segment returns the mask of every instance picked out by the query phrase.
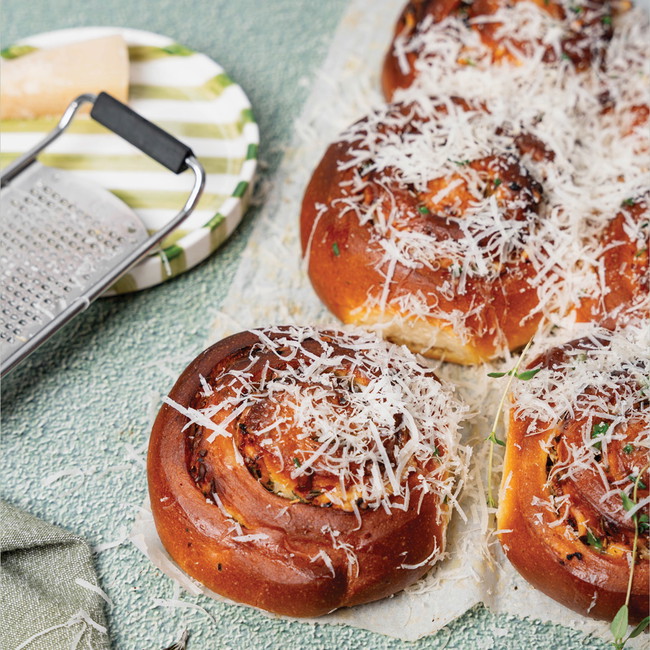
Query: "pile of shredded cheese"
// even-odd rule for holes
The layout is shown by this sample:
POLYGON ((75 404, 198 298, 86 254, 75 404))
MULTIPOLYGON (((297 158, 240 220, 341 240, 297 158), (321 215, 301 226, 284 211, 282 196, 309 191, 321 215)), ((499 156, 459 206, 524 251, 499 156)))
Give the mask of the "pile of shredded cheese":
MULTIPOLYGON (((393 96, 398 105, 377 110, 342 134, 341 141, 349 144, 340 171, 355 169, 353 178, 340 183, 341 198, 331 204, 342 216, 352 211, 384 252, 376 267, 386 280, 382 297, 368 296, 369 304, 385 306, 396 264, 408 268, 450 268, 449 281, 442 289, 449 295, 465 293, 468 277, 496 279, 509 261, 524 259, 533 264, 540 309, 552 323, 574 310, 581 298, 601 299, 610 289, 604 285, 604 252, 617 243, 603 240, 603 229, 620 213, 625 218, 625 235, 635 244, 646 270, 650 232, 648 202, 644 197, 650 189, 650 58, 647 54, 650 30, 647 14, 637 8, 612 15, 605 2, 600 9, 567 2, 559 3, 568 17, 589 10, 591 22, 575 44, 561 45, 567 31, 576 28, 571 20, 558 21, 536 3, 523 1, 499 8, 495 14, 469 17, 461 12, 436 23, 428 15, 409 35, 396 37, 393 51, 404 73, 408 72, 414 54, 415 82, 393 96), (499 197, 501 180, 498 165, 488 174, 476 171, 475 163, 489 157, 513 161, 522 173, 541 187, 541 198, 499 197), (404 207, 403 192, 444 205, 438 216, 461 231, 457 237, 442 237, 403 225, 412 218, 413 206, 404 207), (510 55, 494 62, 494 50, 482 41, 477 28, 493 22, 497 39, 510 55), (563 51, 574 46, 591 54, 591 64, 579 69, 563 51), (369 203, 364 192, 371 183, 382 188, 382 196, 369 203), (632 215, 626 208, 643 201, 641 218, 632 215), (612 27, 614 33, 609 43, 602 35, 612 27), (460 188, 465 195, 462 200, 454 196, 460 188), (548 63, 549 48, 556 54, 548 63), (438 189, 432 196, 432 181, 438 189)), ((413 299, 407 306, 399 295, 394 306, 424 318, 434 316, 426 300, 413 299)), ((634 308, 650 314, 650 296, 644 295, 634 308)), ((418 220, 426 222, 429 212, 424 199, 418 220)), ((462 332, 463 317, 448 316, 462 332)))
POLYGON ((319 488, 304 499, 313 505, 336 506, 359 515, 359 508, 409 509, 412 489, 407 478, 416 471, 418 498, 434 490, 440 501, 454 507, 462 484, 469 452, 459 445, 459 426, 467 410, 450 391, 405 348, 390 344, 367 332, 357 331, 332 333, 307 326, 252 330, 259 342, 248 349, 245 364, 234 369, 228 364, 214 377, 201 379, 208 404, 200 408, 183 408, 168 397, 165 401, 190 417, 192 422, 211 431, 206 440, 209 445, 218 435, 238 439, 237 461, 257 471, 262 454, 265 466, 273 468, 271 484, 263 483, 267 489, 290 499, 300 498, 296 487, 304 478, 309 479, 309 488, 319 488), (255 468, 244 456, 247 444, 240 439, 253 441, 255 468))
POLYGON ((436 269, 444 262, 452 268, 452 277, 463 278, 467 276, 496 277, 504 265, 524 252, 528 229, 537 227, 537 199, 524 182, 532 179, 513 153, 513 139, 511 133, 496 133, 492 118, 481 109, 468 109, 447 98, 431 110, 415 104, 405 111, 391 106, 373 114, 344 133, 343 138, 351 141, 350 158, 340 165, 340 169, 355 168, 354 180, 342 188, 343 198, 334 200, 333 204, 342 203, 357 213, 361 224, 372 223, 374 233, 384 252, 381 268, 394 262, 409 268, 425 267, 436 269), (423 222, 433 210, 426 205, 430 203, 444 206, 445 218, 451 219, 461 232, 457 237, 432 235, 408 224, 408 208, 402 205, 397 195, 395 179, 401 187, 407 187, 420 197, 419 215, 423 222), (390 198, 387 202, 383 197, 367 207, 363 202, 365 188, 372 182, 384 187, 390 198), (521 182, 514 196, 499 197, 508 184, 518 185, 507 178, 514 173, 521 182), (431 180, 445 177, 442 188, 431 193, 431 180), (459 205, 458 190, 463 192, 463 205, 459 205))
MULTIPOLYGON (((585 419, 585 448, 593 448, 596 443, 604 451, 615 435, 617 427, 626 423, 635 411, 643 412, 650 428, 650 324, 640 321, 615 332, 600 327, 593 329, 580 346, 564 350, 565 359, 548 367, 543 367, 530 380, 516 382, 513 389, 514 415, 516 419, 530 419, 533 426, 532 434, 552 428, 565 419, 585 419), (595 418, 607 420, 610 424, 608 431, 595 439, 590 436, 595 418)), ((645 432, 650 437, 650 429, 645 432)))

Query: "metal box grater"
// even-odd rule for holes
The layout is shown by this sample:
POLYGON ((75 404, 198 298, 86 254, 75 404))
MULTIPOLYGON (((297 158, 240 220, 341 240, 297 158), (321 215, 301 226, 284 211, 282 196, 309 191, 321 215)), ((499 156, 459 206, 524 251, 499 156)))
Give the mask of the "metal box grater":
POLYGON ((1 177, 0 205, 1 209, 0 288, 0 345, 3 376, 71 318, 85 308, 132 266, 155 247, 189 215, 198 201, 205 181, 204 171, 190 149, 107 94, 102 93, 98 96, 84 95, 71 103, 58 125, 41 143, 8 167, 1 177), (36 156, 63 132, 83 102, 93 102, 91 116, 176 173, 191 167, 195 175, 194 185, 183 208, 163 229, 150 236, 138 216, 125 204, 105 189, 93 185, 71 173, 46 167, 36 161, 36 156))

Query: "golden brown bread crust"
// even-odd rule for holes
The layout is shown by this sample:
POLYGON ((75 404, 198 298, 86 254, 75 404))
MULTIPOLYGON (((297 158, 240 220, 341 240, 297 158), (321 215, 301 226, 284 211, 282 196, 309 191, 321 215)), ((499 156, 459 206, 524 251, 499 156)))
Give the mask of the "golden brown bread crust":
POLYGON ((418 56, 418 52, 409 52, 406 56, 407 70, 402 69, 395 51, 395 39, 399 37, 405 39, 412 36, 423 19, 430 14, 436 24, 448 16, 456 13, 461 4, 461 0, 411 0, 405 5, 395 26, 393 40, 384 60, 381 75, 381 82, 383 93, 387 100, 391 101, 396 90, 411 86, 416 78, 416 73, 414 64, 418 56))
MULTIPOLYGON (((530 417, 516 417, 517 402, 513 405, 508 430, 502 489, 497 520, 500 541, 509 560, 526 580, 552 598, 583 615, 611 620, 624 602, 630 573, 628 561, 633 544, 634 524, 622 507, 620 490, 632 487, 630 476, 645 466, 644 476, 638 491, 637 502, 648 496, 648 450, 637 444, 648 433, 647 400, 636 404, 625 423, 619 424, 612 439, 596 458, 601 469, 574 466, 571 475, 558 472, 557 463, 566 462, 569 455, 580 449, 584 455, 583 438, 585 428, 589 429, 592 438, 600 436, 607 427, 604 419, 591 419, 577 407, 573 419, 568 413, 552 427, 535 425, 530 417), (607 496, 603 476, 614 493, 607 496), (558 500, 557 510, 549 506, 553 498, 558 500)), ((640 530, 629 609, 631 622, 638 622, 648 613, 649 599, 648 526, 642 525, 640 530)), ((567 362, 567 352, 574 353, 572 359, 599 346, 590 338, 575 341, 554 349, 529 364, 528 368, 558 368, 567 362)), ((608 389, 608 400, 615 403, 617 393, 625 383, 639 378, 617 376, 608 389)))
MULTIPOLYGON (((448 18, 453 19, 462 30, 476 30, 489 53, 492 63, 507 62, 517 64, 519 55, 530 57, 536 47, 541 45, 545 34, 540 34, 538 40, 533 42, 501 35, 502 23, 495 21, 470 23, 474 19, 493 15, 500 10, 509 9, 518 2, 532 2, 553 18, 562 34, 559 51, 550 44, 545 46, 542 60, 549 64, 555 64, 560 60, 570 60, 577 70, 583 70, 602 60, 602 55, 613 34, 611 17, 614 10, 610 2, 603 0, 590 0, 574 3, 568 13, 561 2, 550 0, 477 0, 470 2, 459 0, 412 0, 406 4, 395 26, 394 37, 384 61, 381 78, 384 95, 390 102, 398 89, 411 87, 418 75, 416 61, 426 55, 421 45, 412 45, 421 29, 426 30, 422 25, 436 24, 448 18), (402 47, 396 48, 396 38, 402 42, 402 47), (397 51, 402 53, 401 65, 397 51)), ((473 65, 472 57, 464 56, 461 48, 457 62, 458 66, 473 65)))
MULTIPOLYGON (((468 275, 462 289, 454 289, 458 267, 436 252, 436 242, 462 238, 460 225, 466 205, 472 201, 461 174, 430 179, 428 192, 416 192, 399 181, 398 175, 386 169, 382 175, 364 174, 358 165, 350 166, 351 150, 366 146, 355 140, 335 142, 329 147, 314 173, 304 195, 301 216, 301 243, 312 285, 329 310, 345 323, 379 326, 385 337, 426 356, 464 364, 476 364, 525 345, 535 332, 541 317, 536 310, 540 302, 534 285, 535 271, 524 255, 503 265, 495 278, 468 275), (361 208, 365 217, 381 200, 386 206, 386 213, 396 204, 400 214, 394 228, 418 233, 429 240, 434 266, 396 263, 390 284, 386 287, 385 247, 370 218, 361 224, 360 218, 343 199, 355 194, 345 189, 352 185, 356 174, 360 174, 366 183, 361 208), (416 296, 420 304, 419 314, 398 306, 416 296), (454 181, 461 184, 451 194, 443 189, 454 181), (461 314, 462 326, 453 322, 461 314), (441 189, 446 198, 437 201, 441 189), (377 306, 383 297, 385 307, 377 306)), ((514 154, 463 162, 463 167, 480 175, 488 192, 504 205, 504 218, 523 221, 534 217, 543 191, 514 154)), ((520 152, 542 151, 543 144, 520 138, 512 140, 520 152)), ((394 104, 386 113, 408 113, 409 108, 394 104)), ((464 101, 456 98, 454 104, 471 109, 464 101)), ((399 136, 408 135, 408 124, 399 136)), ((432 110, 445 111, 439 105, 432 110)))
MULTIPOLYGON (((245 465, 236 459, 235 445, 246 455, 246 445, 234 437, 218 436, 209 445, 205 440, 210 431, 190 423, 189 419, 167 403, 160 410, 151 435, 148 460, 149 491, 154 518, 162 543, 181 568, 212 590, 231 599, 280 614, 300 617, 324 615, 334 609, 377 600, 404 589, 431 568, 430 557, 442 552, 447 517, 439 496, 434 493, 414 496, 406 509, 362 509, 360 525, 355 514, 336 507, 319 507, 301 498, 290 500, 271 491, 254 475, 247 456, 245 465), (241 529, 233 531, 235 519, 241 529), (217 493, 221 506, 213 502, 217 493)), ((202 407, 230 396, 222 380, 230 368, 240 368, 254 347, 260 345, 260 337, 251 331, 232 336, 206 350, 184 371, 170 393, 170 399, 184 407, 202 407), (216 389, 213 395, 205 397, 201 375, 216 389)), ((227 427, 233 431, 248 433, 237 418, 227 427)), ((414 489, 421 471, 410 473, 408 483, 414 489)), ((254 426, 254 416, 248 415, 247 426, 254 426)))
POLYGON ((611 328, 622 325, 634 318, 650 318, 650 256, 649 252, 650 236, 650 192, 640 198, 626 200, 620 211, 604 229, 600 242, 603 250, 599 262, 601 266, 594 271, 601 280, 598 284, 599 295, 581 299, 576 316, 580 322, 595 322, 611 328))

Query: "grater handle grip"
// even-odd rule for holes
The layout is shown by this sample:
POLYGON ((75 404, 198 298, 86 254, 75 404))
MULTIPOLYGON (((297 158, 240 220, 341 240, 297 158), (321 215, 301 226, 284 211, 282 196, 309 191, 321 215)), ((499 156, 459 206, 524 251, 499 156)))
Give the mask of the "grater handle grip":
POLYGON ((91 117, 176 174, 178 174, 187 169, 186 159, 194 154, 191 149, 170 134, 137 113, 105 92, 101 92, 97 97, 91 111, 91 117))

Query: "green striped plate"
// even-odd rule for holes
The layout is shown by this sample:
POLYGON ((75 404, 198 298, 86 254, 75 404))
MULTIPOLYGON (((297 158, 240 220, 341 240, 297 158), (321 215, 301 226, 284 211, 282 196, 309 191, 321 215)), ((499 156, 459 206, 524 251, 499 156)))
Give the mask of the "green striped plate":
MULTIPOLYGON (((205 191, 196 209, 179 229, 163 242, 162 248, 136 266, 113 287, 110 293, 125 293, 156 285, 189 269, 203 260, 225 241, 239 223, 249 203, 257 162, 259 133, 249 101, 242 89, 230 79, 221 67, 211 59, 163 36, 147 32, 121 28, 79 28, 46 33, 27 38, 1 51, 2 58, 12 59, 38 49, 120 33, 128 44, 131 65, 129 103, 132 108, 188 144, 202 163, 207 175, 205 191)), ((173 217, 183 205, 192 185, 192 174, 174 175, 86 116, 76 118, 64 136, 47 149, 40 159, 44 164, 72 171, 107 188, 134 209, 152 233, 173 217)), ((1 168, 30 148, 57 124, 58 118, 30 120, 4 120, 0 122, 2 137, 1 168)))

